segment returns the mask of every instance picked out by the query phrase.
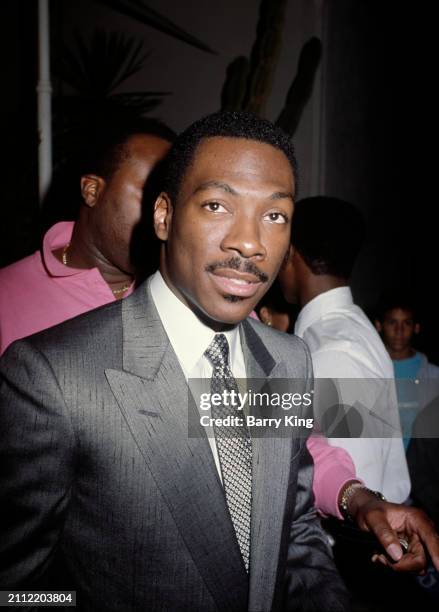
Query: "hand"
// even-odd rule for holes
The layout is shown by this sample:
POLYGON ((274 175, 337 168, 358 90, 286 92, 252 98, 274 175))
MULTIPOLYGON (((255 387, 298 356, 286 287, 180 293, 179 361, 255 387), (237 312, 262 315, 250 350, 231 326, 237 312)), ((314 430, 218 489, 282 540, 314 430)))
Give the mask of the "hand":
POLYGON ((389 556, 396 562, 391 564, 383 554, 374 556, 373 560, 378 561, 390 567, 396 571, 408 571, 423 574, 428 564, 424 546, 427 550, 437 571, 439 571, 439 536, 434 527, 433 523, 423 511, 409 506, 382 501, 369 492, 359 488, 351 498, 349 505, 349 513, 357 523, 360 529, 374 533, 389 556), (409 545, 408 551, 404 555, 399 541, 399 537, 406 539, 409 545))

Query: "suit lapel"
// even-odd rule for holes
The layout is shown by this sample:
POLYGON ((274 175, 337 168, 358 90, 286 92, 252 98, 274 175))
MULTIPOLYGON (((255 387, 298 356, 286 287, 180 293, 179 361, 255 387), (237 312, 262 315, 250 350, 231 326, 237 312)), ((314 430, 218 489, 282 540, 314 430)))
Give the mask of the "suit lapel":
POLYGON ((107 379, 139 449, 171 513, 185 543, 219 609, 226 611, 247 609, 248 581, 219 478, 207 438, 198 418, 198 432, 190 438, 188 434, 188 387, 179 363, 166 335, 148 289, 144 285, 122 303, 123 341, 123 370, 106 370, 107 379))
MULTIPOLYGON (((271 430, 266 430, 265 435, 258 429, 258 437, 252 437, 253 457, 253 466, 251 544, 249 606, 250 612, 264 612, 272 609, 276 583, 282 579, 283 557, 287 540, 286 531, 290 527, 284 522, 288 503, 287 495, 289 488, 291 460, 298 447, 298 440, 292 442, 291 437, 276 437, 271 430)), ((275 362, 263 343, 250 324, 246 321, 242 324, 243 333, 243 348, 248 379, 268 380, 287 377, 285 366, 275 362)), ((252 380, 252 390, 256 389, 252 380)))

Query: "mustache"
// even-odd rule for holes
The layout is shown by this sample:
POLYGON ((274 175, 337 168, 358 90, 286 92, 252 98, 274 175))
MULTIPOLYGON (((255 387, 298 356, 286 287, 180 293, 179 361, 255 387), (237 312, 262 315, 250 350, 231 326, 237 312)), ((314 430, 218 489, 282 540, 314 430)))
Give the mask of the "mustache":
POLYGON ((248 260, 244 260, 236 256, 223 261, 219 261, 209 264, 205 267, 205 271, 212 273, 219 269, 230 269, 241 272, 251 274, 257 277, 260 282, 268 282, 269 278, 268 275, 263 272, 252 262, 248 260))

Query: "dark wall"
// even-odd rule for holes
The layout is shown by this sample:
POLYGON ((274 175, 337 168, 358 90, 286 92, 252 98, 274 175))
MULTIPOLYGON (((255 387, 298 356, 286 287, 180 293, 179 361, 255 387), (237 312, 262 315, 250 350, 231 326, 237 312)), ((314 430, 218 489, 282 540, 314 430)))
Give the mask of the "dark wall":
POLYGON ((17 259, 37 247, 32 229, 38 214, 36 203, 37 181, 36 153, 37 147, 36 102, 35 86, 36 80, 36 2, 29 3, 24 0, 2 2, 2 41, 5 49, 2 61, 2 100, 1 127, 3 148, 0 241, 0 266, 17 259))
POLYGON ((435 102, 436 45, 435 20, 432 11, 410 7, 405 10, 401 3, 370 0, 337 0, 325 4, 324 115, 324 190, 326 194, 342 197, 357 204, 365 214, 368 224, 368 238, 355 271, 353 286, 356 298, 367 309, 371 309, 383 292, 403 289, 418 304, 424 323, 424 332, 420 337, 420 344, 435 360, 439 362, 439 302, 436 289, 437 263, 437 229, 435 191, 437 170, 430 154, 431 148, 435 143, 434 126, 437 113, 435 102))
POLYGON ((357 297, 366 307, 372 305, 391 276, 396 282, 397 276, 412 277, 412 262, 398 240, 405 229, 400 215, 394 215, 396 205, 394 154, 393 94, 395 85, 394 65, 397 60, 394 28, 381 3, 365 0, 338 0, 326 4, 325 111, 325 192, 348 200, 358 205, 366 216, 369 230, 367 244, 358 263, 354 284, 357 297))

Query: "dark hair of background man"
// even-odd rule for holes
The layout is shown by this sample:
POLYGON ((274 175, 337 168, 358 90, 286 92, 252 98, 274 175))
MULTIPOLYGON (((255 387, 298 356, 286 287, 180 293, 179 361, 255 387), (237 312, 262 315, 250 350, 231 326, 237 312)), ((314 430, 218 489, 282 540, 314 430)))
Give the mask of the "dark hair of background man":
POLYGON ((293 247, 297 250, 313 273, 317 275, 330 275, 344 279, 349 279, 356 259, 364 241, 365 231, 364 219, 360 211, 351 204, 340 199, 331 197, 315 197, 304 199, 298 202, 295 207, 293 226, 291 239, 293 247))

